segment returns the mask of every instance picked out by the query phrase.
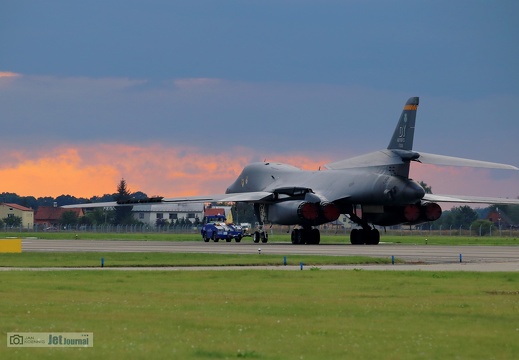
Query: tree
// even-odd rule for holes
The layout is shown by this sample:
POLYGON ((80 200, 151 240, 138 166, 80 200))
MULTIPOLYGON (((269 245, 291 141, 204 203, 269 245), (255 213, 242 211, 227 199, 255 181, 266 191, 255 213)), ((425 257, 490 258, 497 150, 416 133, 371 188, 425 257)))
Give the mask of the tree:
POLYGON ((493 226, 492 222, 488 220, 481 219, 475 221, 471 224, 472 234, 479 235, 483 236, 490 233, 491 226, 493 226))
POLYGON ((472 223, 478 219, 477 212, 470 207, 465 205, 466 206, 456 207, 452 208, 450 213, 451 219, 451 226, 455 228, 464 227, 462 228, 468 229, 472 223))
MULTIPOLYGON (((121 224, 119 225, 128 224, 133 224, 132 206, 119 206, 115 208, 116 215, 115 213, 115 224, 121 224)), ((123 177, 120 182, 117 188, 117 192, 114 196, 114 200, 118 202, 122 202, 127 201, 132 199, 131 194, 127 186, 126 182, 123 177)))
POLYGON ((65 225, 73 225, 73 226, 77 225, 79 219, 78 214, 72 211, 66 211, 64 212, 63 212, 59 220, 60 224, 65 225))
POLYGON ((84 218, 88 218, 91 224, 96 225, 111 223, 113 223, 115 218, 115 211, 113 210, 106 210, 99 208, 95 208, 94 210, 87 212, 84 218))
POLYGON ((426 194, 432 194, 432 187, 428 186, 425 182, 421 181, 420 180, 419 184, 424 190, 426 194))
POLYGON ((17 216, 9 216, 5 218, 4 217, 3 222, 9 227, 17 227, 21 226, 22 222, 22 218, 17 216))

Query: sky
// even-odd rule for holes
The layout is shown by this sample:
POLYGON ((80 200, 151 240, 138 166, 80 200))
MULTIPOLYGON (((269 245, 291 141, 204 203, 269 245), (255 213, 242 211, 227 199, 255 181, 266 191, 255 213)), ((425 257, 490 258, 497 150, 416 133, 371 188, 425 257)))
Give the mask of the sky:
MULTIPOLYGON (((2 0, 0 6, 0 192, 14 192, 23 196, 58 196, 63 194, 84 197, 113 193, 123 177, 131 190, 166 197, 223 193, 249 161, 282 161, 306 169, 317 169, 326 163, 386 148, 405 101, 412 96, 420 96, 414 150, 519 165, 519 2, 513 1, 298 0, 173 1, 93 0, 80 2, 64 0, 2 0)), ((426 182, 436 194, 519 197, 519 171, 497 171, 415 165, 411 174, 415 180, 426 182)))

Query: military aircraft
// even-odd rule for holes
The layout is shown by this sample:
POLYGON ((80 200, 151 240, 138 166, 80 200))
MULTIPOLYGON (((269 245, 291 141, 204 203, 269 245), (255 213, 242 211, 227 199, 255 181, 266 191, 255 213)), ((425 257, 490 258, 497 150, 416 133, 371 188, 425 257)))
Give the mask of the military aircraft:
POLYGON ((519 204, 519 199, 507 199, 482 197, 427 194, 417 182, 409 178, 410 163, 415 162, 439 165, 519 170, 516 166, 412 151, 417 109, 419 104, 419 97, 411 97, 405 104, 387 149, 328 164, 323 171, 306 171, 291 165, 274 162, 261 162, 249 164, 226 190, 225 194, 175 198, 154 198, 116 203, 84 204, 80 207, 121 206, 155 202, 167 203, 174 202, 244 202, 253 204, 259 228, 253 235, 254 242, 268 242, 268 234, 264 229, 264 224, 292 225, 291 238, 293 244, 320 244, 320 233, 317 226, 337 220, 341 214, 345 214, 360 228, 351 230, 350 239, 351 244, 362 244, 375 245, 379 243, 380 233, 373 225, 388 226, 403 224, 416 224, 438 220, 443 212, 438 202, 504 204, 519 204))

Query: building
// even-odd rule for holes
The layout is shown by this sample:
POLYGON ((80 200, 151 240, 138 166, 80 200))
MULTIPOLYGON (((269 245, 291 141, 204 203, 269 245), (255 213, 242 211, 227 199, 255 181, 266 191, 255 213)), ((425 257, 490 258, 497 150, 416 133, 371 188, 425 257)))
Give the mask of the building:
POLYGON ((498 210, 493 210, 491 211, 490 211, 486 218, 488 220, 492 222, 498 228, 502 228, 507 229, 505 228, 515 227, 516 224, 513 224, 512 220, 503 212, 498 210))
POLYGON ((20 217, 22 220, 22 226, 28 229, 32 229, 34 225, 34 213, 33 209, 24 207, 20 205, 8 203, 0 203, 0 219, 12 217, 20 217))
POLYGON ((162 203, 158 204, 144 204, 134 205, 132 211, 135 219, 144 223, 154 226, 157 224, 157 220, 166 220, 171 224, 172 224, 183 219, 190 220, 193 224, 197 218, 201 222, 203 218, 204 207, 203 204, 187 203, 181 203, 165 204, 162 203))
POLYGON ((60 225, 60 220, 64 212, 72 212, 76 214, 78 218, 84 216, 84 211, 80 208, 62 208, 55 206, 39 206, 34 216, 34 222, 35 224, 43 226, 44 228, 49 227, 54 227, 60 225))

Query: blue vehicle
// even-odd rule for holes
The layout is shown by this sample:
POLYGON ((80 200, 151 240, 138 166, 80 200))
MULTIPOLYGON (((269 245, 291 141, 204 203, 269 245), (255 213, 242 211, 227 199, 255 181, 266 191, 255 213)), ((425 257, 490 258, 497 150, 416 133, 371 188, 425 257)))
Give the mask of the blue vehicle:
POLYGON ((225 216, 219 215, 214 215, 205 217, 205 223, 201 230, 201 234, 204 242, 209 242, 209 240, 213 240, 214 242, 218 242, 220 240, 225 240, 226 242, 230 242, 234 239, 236 242, 240 242, 243 236, 243 231, 241 226, 232 224, 228 225, 225 223, 226 219, 225 216))

